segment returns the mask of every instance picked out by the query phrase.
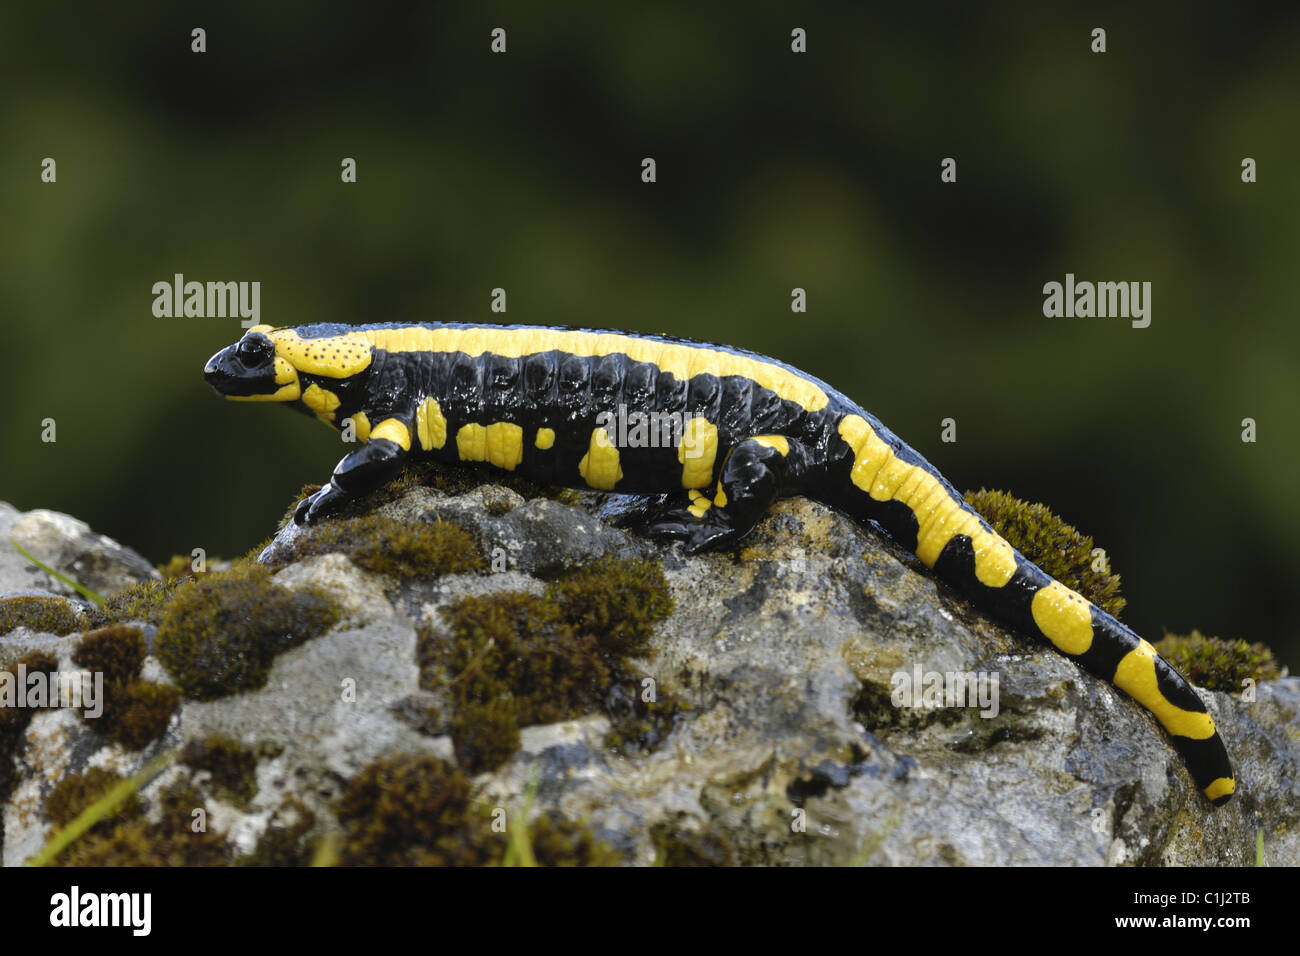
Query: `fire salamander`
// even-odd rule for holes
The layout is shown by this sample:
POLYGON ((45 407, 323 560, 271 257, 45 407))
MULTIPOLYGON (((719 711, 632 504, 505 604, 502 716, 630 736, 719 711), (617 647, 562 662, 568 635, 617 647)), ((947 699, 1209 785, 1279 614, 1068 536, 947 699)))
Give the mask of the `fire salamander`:
POLYGON ((337 428, 350 424, 360 445, 337 464, 328 485, 299 504, 295 521, 311 524, 389 480, 412 454, 445 462, 489 464, 545 484, 660 496, 645 531, 654 538, 680 539, 690 553, 732 545, 751 531, 777 497, 801 494, 825 503, 863 524, 875 523, 959 592, 1013 628, 1041 636, 1084 668, 1127 692, 1165 727, 1200 790, 1216 805, 1228 800, 1236 788, 1229 758, 1210 714, 1188 681, 1133 631, 1039 569, 990 528, 931 464, 865 410, 824 383, 778 361, 736 348, 671 337, 565 328, 460 324, 257 326, 209 360, 204 377, 221 394, 236 400, 290 403, 337 428))

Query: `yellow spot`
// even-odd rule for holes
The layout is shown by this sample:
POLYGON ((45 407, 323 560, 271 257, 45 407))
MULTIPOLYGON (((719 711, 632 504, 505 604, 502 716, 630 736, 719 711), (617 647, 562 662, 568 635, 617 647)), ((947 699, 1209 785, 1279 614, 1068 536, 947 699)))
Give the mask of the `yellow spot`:
POLYGON ((310 339, 302 339, 296 330, 291 328, 269 329, 265 334, 275 343, 277 362, 284 360, 301 372, 332 378, 346 378, 365 370, 373 359, 370 343, 363 334, 356 332, 310 339))
POLYGON ((787 456, 789 452, 788 440, 784 436, 776 435, 763 435, 761 436, 755 436, 753 440, 766 447, 774 448, 783 456, 787 456))
POLYGON ((444 446, 447 434, 447 423, 441 412, 439 403, 434 398, 428 397, 416 407, 416 415, 417 437, 422 448, 426 450, 440 449, 444 446))
POLYGON ((936 477, 923 468, 904 463, 860 415, 846 415, 838 427, 839 435, 853 450, 855 458, 850 480, 877 501, 898 500, 908 506, 918 519, 917 557, 932 568, 949 541, 957 535, 970 537, 974 554, 976 578, 988 587, 1002 587, 1012 579, 1016 567, 1014 549, 996 533, 986 530, 978 516, 968 509, 962 501, 953 497, 936 477))
POLYGON ((579 473, 590 487, 602 490, 613 490, 617 482, 624 477, 620 464, 618 449, 609 440, 606 430, 602 427, 598 427, 593 430, 588 450, 579 463, 579 473))
POLYGON ((717 486, 716 493, 713 500, 713 504, 717 507, 721 508, 726 506, 728 500, 722 486, 721 481, 719 481, 717 486))
POLYGON ((554 445, 555 434, 554 430, 547 428, 539 428, 536 434, 535 441, 535 445, 538 449, 545 450, 549 449, 554 445))
POLYGON ((301 397, 301 388, 297 371, 291 363, 277 355, 274 362, 275 372, 274 382, 278 387, 274 393, 244 396, 225 396, 233 401, 272 402, 282 402, 295 401, 301 397))
POLYGON ((370 440, 379 439, 386 439, 394 441, 405 451, 410 451, 410 432, 406 425, 396 418, 390 418, 384 420, 371 431, 369 435, 370 440))
POLYGON ((362 442, 368 441, 371 433, 371 426, 368 417, 362 412, 358 412, 350 416, 354 424, 355 434, 358 440, 362 442))
POLYGON ((1171 734, 1196 739, 1207 739, 1215 733, 1214 722, 1208 713, 1187 711, 1169 701, 1159 690, 1155 669, 1156 650, 1147 641, 1141 640, 1138 646, 1119 662, 1113 682, 1155 715, 1160 724, 1171 734))
POLYGON ((1073 655, 1083 654, 1091 647, 1094 635, 1091 621, 1090 604, 1085 598, 1058 582, 1054 581, 1036 592, 1031 603, 1031 613, 1038 628, 1056 647, 1065 653, 1073 655))
POLYGON ((687 507, 691 514, 698 518, 703 517, 712 505, 711 501, 695 489, 690 489, 689 494, 692 503, 687 507))
POLYGON ((335 411, 340 403, 338 395, 313 383, 302 395, 302 401, 315 412, 318 417, 327 422, 333 420, 335 411))
POLYGON ((703 417, 694 417, 686 425, 678 447, 678 460, 683 465, 681 482, 684 488, 706 488, 712 480, 718 443, 716 426, 703 417))
POLYGON ((1212 801, 1235 792, 1235 779, 1230 777, 1222 777, 1214 780, 1208 786, 1204 788, 1204 793, 1212 801))
POLYGON ((458 454, 461 460, 485 462, 506 470, 512 470, 522 461, 523 431, 519 425, 507 422, 499 422, 485 426, 478 424, 468 424, 459 429, 456 437, 458 454))
POLYGON ((798 374, 773 363, 710 348, 655 341, 626 334, 555 330, 542 328, 512 329, 497 327, 461 328, 412 328, 362 330, 330 339, 352 341, 355 336, 363 336, 371 345, 389 352, 431 351, 438 352, 462 352, 475 357, 487 353, 514 358, 556 350, 588 358, 622 353, 634 361, 652 363, 684 382, 704 373, 720 376, 743 376, 812 412, 827 406, 828 396, 819 386, 798 374))

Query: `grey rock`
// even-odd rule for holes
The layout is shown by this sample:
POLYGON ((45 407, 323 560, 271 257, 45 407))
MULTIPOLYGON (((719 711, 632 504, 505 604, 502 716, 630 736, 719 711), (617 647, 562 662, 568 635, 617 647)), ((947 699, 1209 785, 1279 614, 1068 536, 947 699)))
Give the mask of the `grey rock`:
POLYGON ((11 545, 11 538, 40 561, 102 596, 106 597, 134 584, 159 577, 157 572, 143 556, 106 536, 92 531, 86 523, 62 513, 39 508, 22 514, 8 504, 0 502, 0 591, 36 588, 60 595, 76 596, 77 592, 65 583, 35 567, 11 545))
MULTIPOLYGON (((401 521, 454 520, 505 561, 499 573, 399 582, 357 570, 341 555, 290 563, 276 578, 284 587, 323 587, 337 597, 347 616, 333 631, 277 657, 265 688, 211 702, 186 701, 162 748, 224 732, 268 755, 258 767, 259 792, 249 808, 221 807, 220 821, 243 852, 252 847, 281 799, 294 795, 326 821, 346 780, 376 757, 424 753, 452 761, 444 699, 420 687, 415 659, 416 625, 441 626, 441 610, 463 596, 545 588, 541 579, 606 556, 655 558, 664 565, 677 610, 654 630, 654 655, 637 663, 638 677, 653 679, 659 701, 680 708, 669 738, 647 753, 621 755, 604 746, 609 719, 601 713, 551 726, 523 728, 521 747, 501 768, 474 778, 479 796, 490 804, 518 808, 534 786, 533 809, 583 822, 635 864, 685 859, 723 864, 1022 865, 1252 865, 1259 830, 1269 865, 1300 865, 1300 678, 1260 682, 1255 700, 1202 691, 1236 762, 1238 796, 1217 810, 1198 793, 1154 719, 1127 697, 1037 641, 1009 633, 959 599, 908 554, 820 505, 799 498, 781 502, 737 552, 689 557, 606 523, 620 508, 595 495, 575 507, 486 485, 460 497, 420 488, 380 509, 401 521), (897 706, 891 699, 896 674, 976 674, 996 696, 970 706, 897 706)), ((44 714, 31 725, 21 785, 6 807, 5 864, 20 863, 40 842, 39 797, 61 773, 91 764, 134 769, 148 758, 95 744, 84 728, 44 714)), ((269 546, 267 556, 285 560, 304 529, 289 526, 269 546)), ((36 640, 66 656, 70 638, 36 640)))

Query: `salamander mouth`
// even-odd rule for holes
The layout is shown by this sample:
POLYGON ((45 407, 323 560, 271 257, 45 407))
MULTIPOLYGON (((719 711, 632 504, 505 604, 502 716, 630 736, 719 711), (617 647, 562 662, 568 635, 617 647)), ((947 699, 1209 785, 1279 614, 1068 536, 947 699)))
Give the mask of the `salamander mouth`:
POLYGON ((273 352, 252 367, 246 364, 247 348, 242 357, 236 344, 223 349, 212 356, 205 365, 203 372, 205 380, 219 394, 228 398, 273 401, 293 401, 299 397, 300 391, 296 372, 288 362, 275 356, 273 352))

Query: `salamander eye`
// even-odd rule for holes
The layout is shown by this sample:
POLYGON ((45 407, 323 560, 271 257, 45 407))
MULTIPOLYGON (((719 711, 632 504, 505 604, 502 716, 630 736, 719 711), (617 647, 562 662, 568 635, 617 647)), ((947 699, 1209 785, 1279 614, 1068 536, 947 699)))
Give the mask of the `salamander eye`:
POLYGON ((243 365, 250 368, 254 368, 262 365, 270 358, 274 351, 274 345, 264 336, 247 336, 241 340, 236 349, 236 356, 243 365))

